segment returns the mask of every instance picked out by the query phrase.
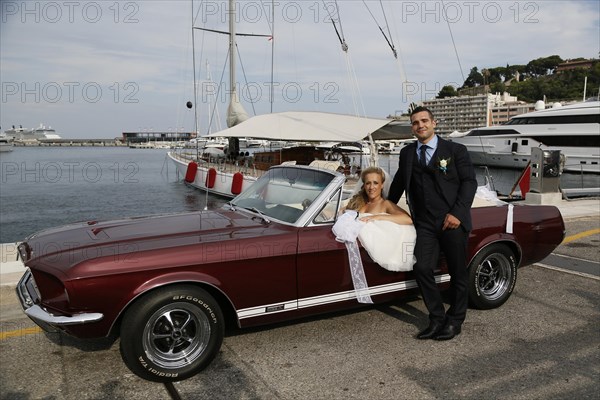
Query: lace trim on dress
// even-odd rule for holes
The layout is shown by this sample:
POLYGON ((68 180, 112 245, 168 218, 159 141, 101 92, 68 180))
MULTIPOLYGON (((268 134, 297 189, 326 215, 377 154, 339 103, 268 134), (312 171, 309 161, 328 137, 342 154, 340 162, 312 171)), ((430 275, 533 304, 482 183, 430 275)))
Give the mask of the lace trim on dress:
POLYGON ((363 266, 357 241, 358 235, 364 224, 364 222, 358 220, 358 212, 349 210, 339 217, 332 228, 333 233, 336 235, 336 241, 345 243, 348 254, 351 274, 356 297, 359 303, 363 303, 372 304, 373 302, 369 294, 368 286, 363 266))

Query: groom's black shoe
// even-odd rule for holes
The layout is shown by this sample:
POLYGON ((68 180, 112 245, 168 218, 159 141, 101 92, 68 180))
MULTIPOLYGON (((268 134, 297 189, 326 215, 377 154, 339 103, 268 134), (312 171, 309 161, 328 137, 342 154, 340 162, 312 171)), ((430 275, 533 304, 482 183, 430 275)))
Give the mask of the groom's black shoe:
POLYGON ((442 328, 433 338, 436 340, 448 340, 452 339, 456 336, 461 333, 461 326, 459 325, 454 325, 448 324, 442 328))
POLYGON ((417 339, 429 339, 433 338, 444 328, 444 324, 439 323, 434 321, 431 321, 428 327, 422 331, 417 335, 417 339))

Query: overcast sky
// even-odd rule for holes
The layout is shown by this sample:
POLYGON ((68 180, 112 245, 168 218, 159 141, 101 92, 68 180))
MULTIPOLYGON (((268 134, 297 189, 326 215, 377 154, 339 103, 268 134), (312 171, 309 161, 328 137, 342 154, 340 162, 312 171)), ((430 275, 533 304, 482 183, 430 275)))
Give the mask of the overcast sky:
MULTIPOLYGON (((274 42, 274 92, 273 111, 314 110, 381 117, 405 111, 409 103, 432 98, 445 84, 461 85, 473 65, 482 68, 526 63, 535 58, 557 54, 564 59, 580 57, 598 58, 600 47, 600 6, 598 1, 547 0, 539 1, 385 1, 374 1, 344 0, 333 1, 275 1, 274 40, 262 37, 239 37, 238 81, 244 106, 250 115, 270 112, 271 46, 274 42), (350 49, 345 56, 331 21, 333 16, 350 49), (397 61, 378 27, 387 33, 399 53, 397 61)), ((113 138, 125 131, 194 131, 194 113, 186 107, 186 101, 194 101, 191 34, 192 14, 196 14, 195 26, 226 31, 227 1, 195 1, 194 13, 190 0, 96 1, 1 1, 0 66, 2 89, 0 124, 3 131, 16 124, 30 129, 42 123, 53 128, 64 138, 113 138)), ((229 85, 226 70, 227 36, 195 31, 196 75, 201 134, 223 128, 229 85), (215 96, 220 81, 226 86, 215 96)), ((271 1, 238 1, 238 33, 271 34, 271 1)))

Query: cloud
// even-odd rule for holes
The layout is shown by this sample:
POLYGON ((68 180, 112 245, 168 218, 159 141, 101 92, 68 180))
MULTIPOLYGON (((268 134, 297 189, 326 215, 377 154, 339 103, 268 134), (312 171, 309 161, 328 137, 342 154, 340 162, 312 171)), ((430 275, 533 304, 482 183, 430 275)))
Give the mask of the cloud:
MULTIPOLYGON (((460 84, 473 65, 481 68, 526 63, 532 59, 557 54, 564 58, 597 57, 599 52, 599 6, 597 1, 383 1, 384 14, 378 1, 352 1, 346 0, 332 1, 282 1, 276 2, 274 43, 275 47, 275 110, 318 110, 344 113, 365 112, 368 116, 382 117, 406 109, 408 103, 432 97, 448 82, 460 84), (348 56, 342 52, 331 17, 350 47, 348 56), (394 43, 401 56, 397 61, 380 30, 379 25, 394 43), (410 95, 401 89, 404 78, 412 85, 410 95), (359 100, 351 94, 359 90, 362 96, 359 100)), ((5 1, 1 2, 0 63, 2 86, 2 104, 1 126, 50 124, 64 137, 115 137, 125 130, 150 129, 157 131, 177 128, 194 129, 193 113, 185 107, 185 102, 193 99, 193 85, 190 1, 97 2, 5 1)), ((238 81, 247 94, 254 94, 256 113, 270 112, 271 42, 265 38, 239 38, 239 50, 243 64, 238 66, 238 81)), ((209 69, 214 81, 226 80, 227 37, 213 33, 195 31, 196 77, 200 91, 197 107, 201 110, 202 130, 214 111, 215 97, 205 89, 215 89, 206 82, 209 69)), ((238 32, 271 34, 270 1, 238 1, 238 32)), ((195 25, 227 31, 227 4, 221 1, 203 1, 195 25)), ((222 91, 216 104, 223 120, 227 102, 222 91)), ((252 104, 246 102, 245 106, 252 114, 252 104)))

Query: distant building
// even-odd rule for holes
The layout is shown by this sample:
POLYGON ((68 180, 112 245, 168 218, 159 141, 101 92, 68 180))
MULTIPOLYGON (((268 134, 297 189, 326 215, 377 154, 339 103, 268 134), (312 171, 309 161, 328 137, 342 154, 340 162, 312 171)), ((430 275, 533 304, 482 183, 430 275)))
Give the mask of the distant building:
POLYGON ((431 110, 437 122, 436 132, 442 135, 449 134, 455 131, 464 132, 479 127, 488 125, 489 117, 488 95, 465 96, 451 97, 424 101, 423 105, 431 110))
POLYGON ((491 116, 490 125, 499 125, 504 123, 514 116, 534 111, 535 109, 535 103, 528 103, 521 101, 515 101, 500 105, 496 105, 491 108, 491 116))
POLYGON ((568 60, 558 65, 556 69, 556 73, 560 73, 565 71, 577 69, 591 69, 594 63, 595 62, 600 61, 592 59, 590 60, 584 59, 586 60, 582 60, 572 61, 568 60))
POLYGON ((168 142, 179 142, 188 141, 191 139, 196 137, 196 134, 192 132, 163 132, 144 131, 140 132, 123 132, 122 134, 123 142, 128 143, 134 143, 159 142, 163 141, 168 142))
POLYGON ((505 92, 502 94, 484 94, 472 96, 460 96, 441 99, 435 99, 424 101, 423 105, 431 110, 434 115, 437 122, 436 132, 442 135, 450 134, 455 131, 465 132, 478 127, 497 125, 507 122, 513 116, 529 112, 534 111, 535 104, 518 101, 517 97, 505 92))

